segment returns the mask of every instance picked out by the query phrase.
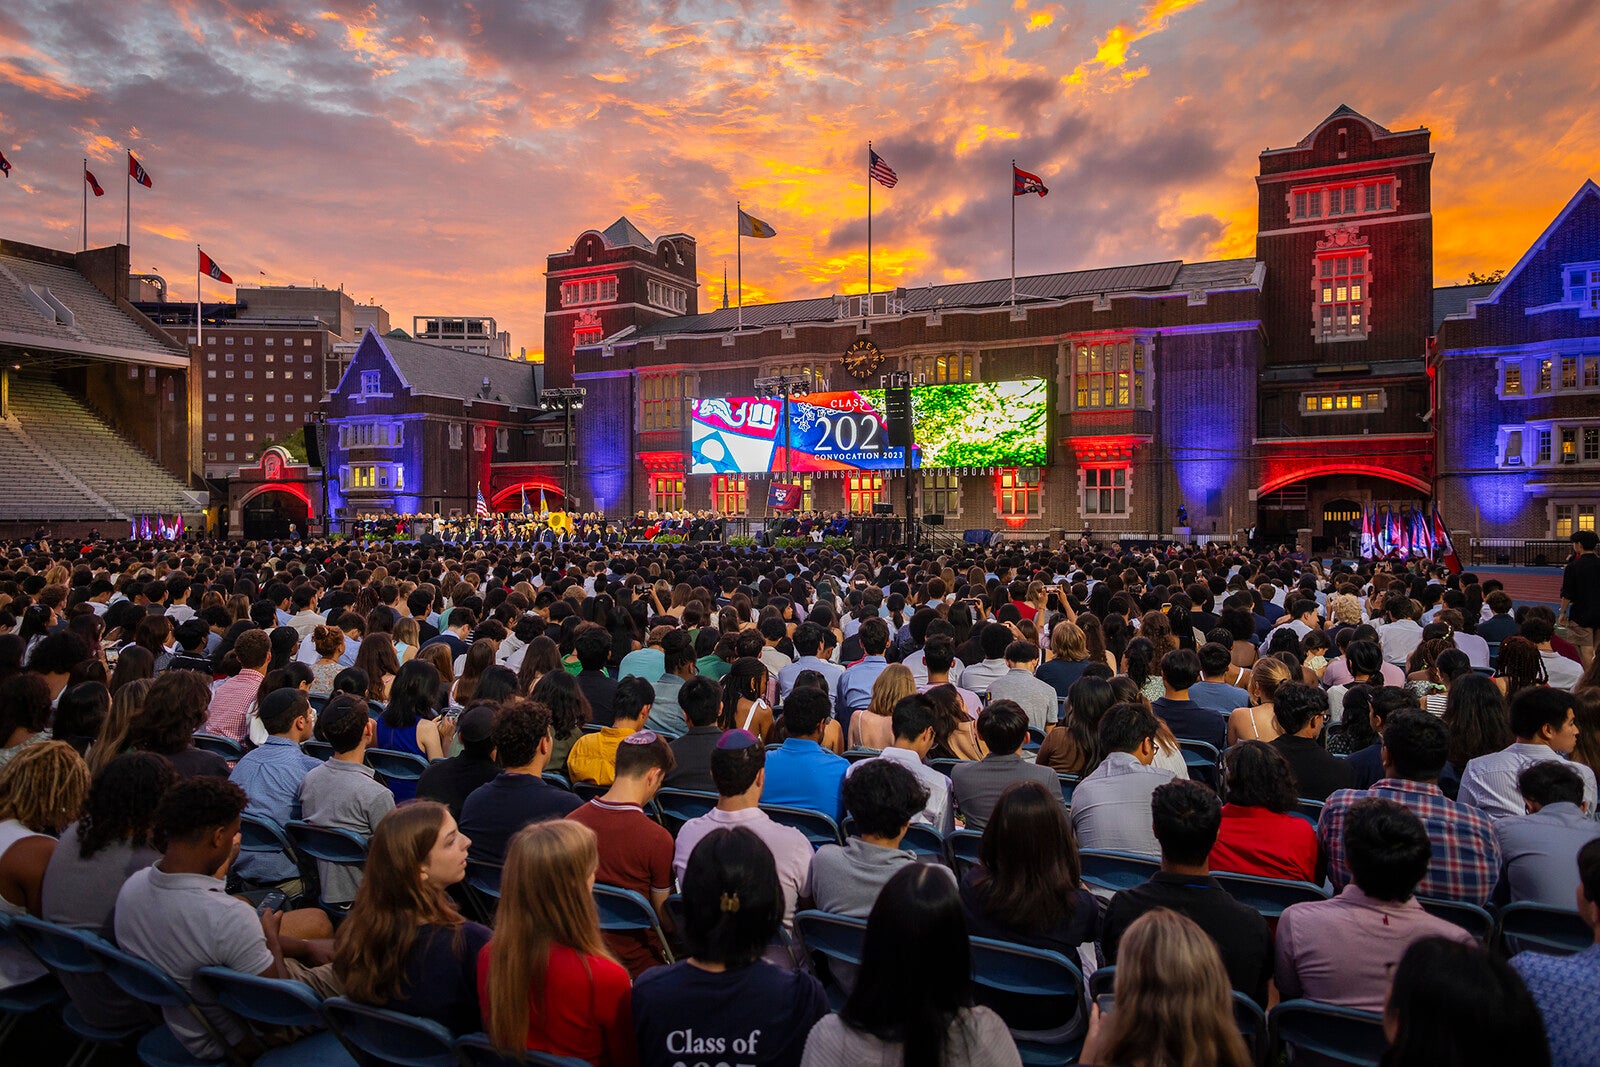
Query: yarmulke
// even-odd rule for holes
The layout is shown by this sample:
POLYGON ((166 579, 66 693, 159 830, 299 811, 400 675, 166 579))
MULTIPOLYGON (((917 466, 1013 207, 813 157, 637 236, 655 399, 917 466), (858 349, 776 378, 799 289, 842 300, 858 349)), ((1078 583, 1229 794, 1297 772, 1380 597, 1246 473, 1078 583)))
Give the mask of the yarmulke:
POLYGON ((631 734, 622 740, 621 744, 642 745, 652 745, 660 739, 658 734, 651 730, 645 729, 631 734))
POLYGON ((752 733, 743 729, 734 729, 723 732, 717 744, 717 748, 725 750, 740 750, 759 745, 761 741, 752 733))

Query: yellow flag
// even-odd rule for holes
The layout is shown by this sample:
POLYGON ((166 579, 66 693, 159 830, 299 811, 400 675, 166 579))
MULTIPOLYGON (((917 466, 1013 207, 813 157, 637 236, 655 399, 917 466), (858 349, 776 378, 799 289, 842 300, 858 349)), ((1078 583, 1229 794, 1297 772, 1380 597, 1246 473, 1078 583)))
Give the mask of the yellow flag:
POLYGON ((739 233, 744 236, 749 236, 755 238, 771 238, 776 236, 777 231, 769 224, 739 209, 738 214, 739 233))

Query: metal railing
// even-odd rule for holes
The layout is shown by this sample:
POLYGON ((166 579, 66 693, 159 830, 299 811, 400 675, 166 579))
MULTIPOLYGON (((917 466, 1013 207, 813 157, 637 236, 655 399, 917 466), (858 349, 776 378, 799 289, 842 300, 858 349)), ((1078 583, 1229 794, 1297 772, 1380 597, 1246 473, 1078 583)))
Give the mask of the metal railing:
POLYGON ((1525 566, 1537 567, 1546 566, 1561 567, 1571 558, 1572 548, 1570 542, 1564 539, 1491 538, 1470 538, 1469 549, 1470 563, 1478 565, 1525 566))

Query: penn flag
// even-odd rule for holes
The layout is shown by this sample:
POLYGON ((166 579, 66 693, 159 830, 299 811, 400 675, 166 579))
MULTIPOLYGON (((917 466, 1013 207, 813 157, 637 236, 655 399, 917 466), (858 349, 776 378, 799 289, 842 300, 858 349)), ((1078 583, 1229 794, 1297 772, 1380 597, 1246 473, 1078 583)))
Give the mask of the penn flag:
POLYGON ((4 174, 5 177, 9 178, 12 166, 2 153, 0 153, 0 174, 4 174))
POLYGON ((84 179, 96 197, 100 197, 105 195, 105 191, 95 177, 92 172, 85 168, 84 173, 84 179))
POLYGON ((869 146, 869 178, 877 181, 886 188, 893 188, 898 182, 898 177, 895 171, 873 150, 869 146))
POLYGON ((153 183, 148 173, 129 150, 128 155, 128 172, 131 179, 147 188, 153 188, 153 183))
POLYGON ((526 492, 525 484, 521 489, 521 513, 526 516, 530 511, 528 498, 526 492))
POLYGON ((222 270, 219 265, 208 256, 203 250, 199 250, 199 272, 223 284, 233 285, 233 279, 222 270))
POLYGON ((1035 192, 1042 197, 1047 195, 1049 191, 1039 176, 1022 170, 1013 163, 1013 175, 1014 181, 1013 196, 1022 196, 1035 192))
POLYGON ((1440 513, 1436 500, 1432 507, 1431 522, 1432 520, 1435 552, 1452 574, 1459 574, 1462 570, 1462 564, 1440 513))
POLYGON ((738 214, 738 231, 740 235, 763 239, 775 237, 777 232, 771 225, 739 209, 738 214))
POLYGON ((788 484, 772 482, 769 489, 768 505, 769 509, 777 511, 792 511, 799 505, 802 493, 802 486, 795 484, 788 484))
POLYGON ((1359 546, 1359 554, 1363 559, 1372 559, 1376 553, 1375 512, 1372 508, 1363 511, 1362 515, 1359 546))
POLYGON ((490 509, 482 493, 480 485, 477 491, 475 513, 478 518, 486 518, 490 517, 490 509))

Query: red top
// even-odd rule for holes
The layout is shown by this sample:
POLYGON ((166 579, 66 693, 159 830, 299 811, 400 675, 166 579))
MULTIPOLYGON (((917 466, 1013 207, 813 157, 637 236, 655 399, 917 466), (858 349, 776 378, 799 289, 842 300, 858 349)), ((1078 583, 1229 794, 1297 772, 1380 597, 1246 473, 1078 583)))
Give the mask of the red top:
MULTIPOLYGON (((652 890, 670 892, 673 887, 672 863, 675 843, 670 833, 643 813, 638 805, 610 803, 597 798, 567 815, 568 820, 584 824, 595 832, 599 845, 598 883, 636 891, 649 900, 652 890)), ((650 967, 667 962, 653 932, 618 931, 603 934, 608 948, 635 978, 650 967)))
MULTIPOLYGON (((631 981, 625 968, 606 958, 580 954, 567 946, 553 945, 542 989, 531 990, 527 1049, 583 1059, 599 1067, 636 1067, 638 1060, 631 1010, 631 981)), ((481 950, 477 962, 477 983, 486 1029, 490 1002, 488 984, 492 942, 481 950)))
POLYGON ((1315 882, 1319 848, 1315 829, 1309 820, 1293 814, 1274 813, 1263 807, 1225 804, 1222 809, 1222 820, 1216 843, 1210 855, 1209 866, 1212 871, 1315 882))

